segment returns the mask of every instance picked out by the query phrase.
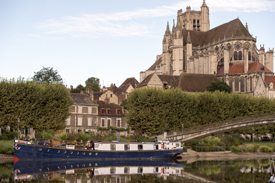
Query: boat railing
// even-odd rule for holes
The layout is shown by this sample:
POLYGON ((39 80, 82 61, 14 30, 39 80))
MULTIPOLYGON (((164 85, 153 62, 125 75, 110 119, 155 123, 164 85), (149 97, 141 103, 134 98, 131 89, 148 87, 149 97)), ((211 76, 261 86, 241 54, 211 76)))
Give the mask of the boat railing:
POLYGON ((275 181, 275 155, 271 155, 273 156, 270 156, 268 160, 269 160, 270 170, 271 176, 268 182, 269 183, 274 183, 275 181))

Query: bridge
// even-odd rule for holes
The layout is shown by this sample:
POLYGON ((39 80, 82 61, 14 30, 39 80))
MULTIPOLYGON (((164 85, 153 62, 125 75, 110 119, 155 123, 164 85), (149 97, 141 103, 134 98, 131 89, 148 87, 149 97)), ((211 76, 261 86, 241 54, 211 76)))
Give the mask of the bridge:
POLYGON ((200 126, 195 128, 185 129, 184 128, 183 133, 177 132, 174 133, 176 134, 165 136, 164 134, 164 139, 174 141, 178 140, 178 141, 187 143, 192 141, 206 137, 211 135, 214 134, 235 130, 242 128, 251 127, 270 124, 275 124, 275 114, 269 114, 267 115, 261 115, 231 119, 207 125, 200 126))

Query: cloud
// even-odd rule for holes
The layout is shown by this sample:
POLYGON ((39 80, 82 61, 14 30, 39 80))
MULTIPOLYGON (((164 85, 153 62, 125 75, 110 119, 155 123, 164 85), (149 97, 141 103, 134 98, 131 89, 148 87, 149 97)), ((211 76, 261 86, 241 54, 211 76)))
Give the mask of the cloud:
MULTIPOLYGON (((176 3, 172 5, 168 6, 160 6, 155 8, 149 9, 136 9, 138 10, 101 14, 84 14, 77 16, 66 16, 62 18, 58 19, 52 19, 45 22, 37 26, 44 29, 46 33, 51 34, 69 34, 76 37, 100 37, 106 35, 126 37, 129 36, 149 36, 153 34, 150 30, 151 26, 144 23, 139 19, 154 17, 163 17, 167 16, 176 15, 177 10, 182 9, 184 10, 187 5, 192 5, 191 9, 199 10, 203 0, 187 0, 187 1, 176 3)), ((242 0, 241 2, 236 0, 207 0, 206 2, 211 11, 222 12, 249 12, 274 11, 275 7, 275 2, 270 0, 242 0)))

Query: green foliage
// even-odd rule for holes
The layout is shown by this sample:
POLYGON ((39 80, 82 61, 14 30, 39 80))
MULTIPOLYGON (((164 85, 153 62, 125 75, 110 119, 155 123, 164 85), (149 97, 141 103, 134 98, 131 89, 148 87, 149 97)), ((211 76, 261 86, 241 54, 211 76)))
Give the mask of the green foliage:
POLYGON ((251 145, 247 145, 246 148, 246 152, 256 152, 257 150, 254 145, 250 144, 251 145))
POLYGON ((222 140, 218 137, 212 136, 208 136, 210 137, 206 137, 202 139, 201 139, 199 143, 202 144, 209 145, 207 144, 212 145, 219 145, 221 141, 222 140))
POLYGON ((208 86, 207 87, 207 91, 212 92, 217 91, 217 90, 221 92, 225 92, 230 93, 231 91, 231 87, 229 85, 228 86, 226 82, 218 80, 219 81, 214 82, 216 81, 212 81, 210 85, 208 86))
POLYGON ((64 131, 63 132, 59 134, 60 140, 68 140, 68 133, 64 131))
POLYGON ((14 142, 13 140, 1 140, 0 143, 0 154, 13 154, 14 152, 13 146, 14 142))
POLYGON ((33 72, 35 73, 33 77, 31 78, 34 82, 45 83, 54 83, 56 82, 61 83, 63 82, 61 76, 59 75, 57 70, 53 70, 53 68, 51 67, 41 67, 43 68, 39 71, 37 72, 33 72))
POLYGON ((41 134, 44 139, 52 139, 53 138, 53 134, 49 132, 43 131, 42 134, 41 134))
POLYGON ((240 152, 240 151, 239 147, 235 146, 233 146, 230 148, 231 152, 236 153, 240 152))
POLYGON ((274 113, 273 109, 275 108, 275 100, 271 100, 263 97, 259 97, 247 96, 233 93, 233 94, 217 91, 213 92, 195 93, 188 93, 184 92, 180 89, 171 89, 167 90, 152 88, 137 88, 131 92, 127 100, 127 109, 126 118, 129 126, 139 134, 145 133, 149 135, 153 135, 162 133, 165 131, 179 131, 183 123, 185 128, 196 127, 238 117, 274 113))
POLYGON ((100 91, 100 80, 99 79, 94 77, 92 77, 88 78, 85 82, 86 86, 86 88, 89 88, 93 90, 94 91, 100 91))
POLYGON ((4 131, 0 137, 0 140, 12 140, 16 138, 14 137, 18 137, 18 133, 16 131, 12 132, 8 131, 4 131))
POLYGON ((81 141, 82 139, 83 142, 87 142, 91 137, 90 135, 83 132, 79 133, 76 134, 76 139, 77 141, 81 141))
POLYGON ((17 129, 17 119, 20 118, 20 122, 19 124, 21 129, 26 127, 29 128, 34 128, 39 130, 52 129, 63 129, 66 125, 66 120, 70 114, 69 111, 69 107, 74 103, 67 89, 61 84, 48 84, 46 83, 42 84, 21 79, 17 80, 18 81, 1 79, 0 82, 0 126, 9 126, 13 129, 17 129))
POLYGON ((82 91, 80 90, 85 91, 85 87, 83 85, 79 84, 78 86, 70 91, 72 93, 79 93, 82 91))
POLYGON ((260 146, 259 151, 260 152, 271 152, 274 150, 270 147, 266 146, 260 146))

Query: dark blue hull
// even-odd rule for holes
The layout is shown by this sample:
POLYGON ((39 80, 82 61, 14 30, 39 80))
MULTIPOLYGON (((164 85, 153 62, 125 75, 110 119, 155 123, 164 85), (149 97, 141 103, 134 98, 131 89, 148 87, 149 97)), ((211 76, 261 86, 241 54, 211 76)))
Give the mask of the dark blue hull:
POLYGON ((48 161, 34 160, 30 161, 30 160, 17 161, 14 165, 14 171, 16 175, 31 174, 56 171, 71 169, 86 168, 112 167, 129 166, 133 166, 131 167, 138 166, 142 167, 147 166, 152 166, 161 167, 159 166, 168 167, 183 167, 183 164, 171 159, 164 159, 162 160, 107 160, 80 160, 74 161, 76 160, 65 161, 67 160, 61 161, 56 160, 48 161))
POLYGON ((54 148, 37 145, 23 144, 19 143, 15 143, 14 148, 14 153, 15 159, 24 160, 36 159, 43 160, 55 159, 58 160, 70 160, 93 159, 107 160, 114 159, 141 159, 164 158, 172 158, 179 154, 184 153, 182 148, 177 149, 163 150, 152 150, 130 151, 102 151, 94 150, 74 149, 54 148))

